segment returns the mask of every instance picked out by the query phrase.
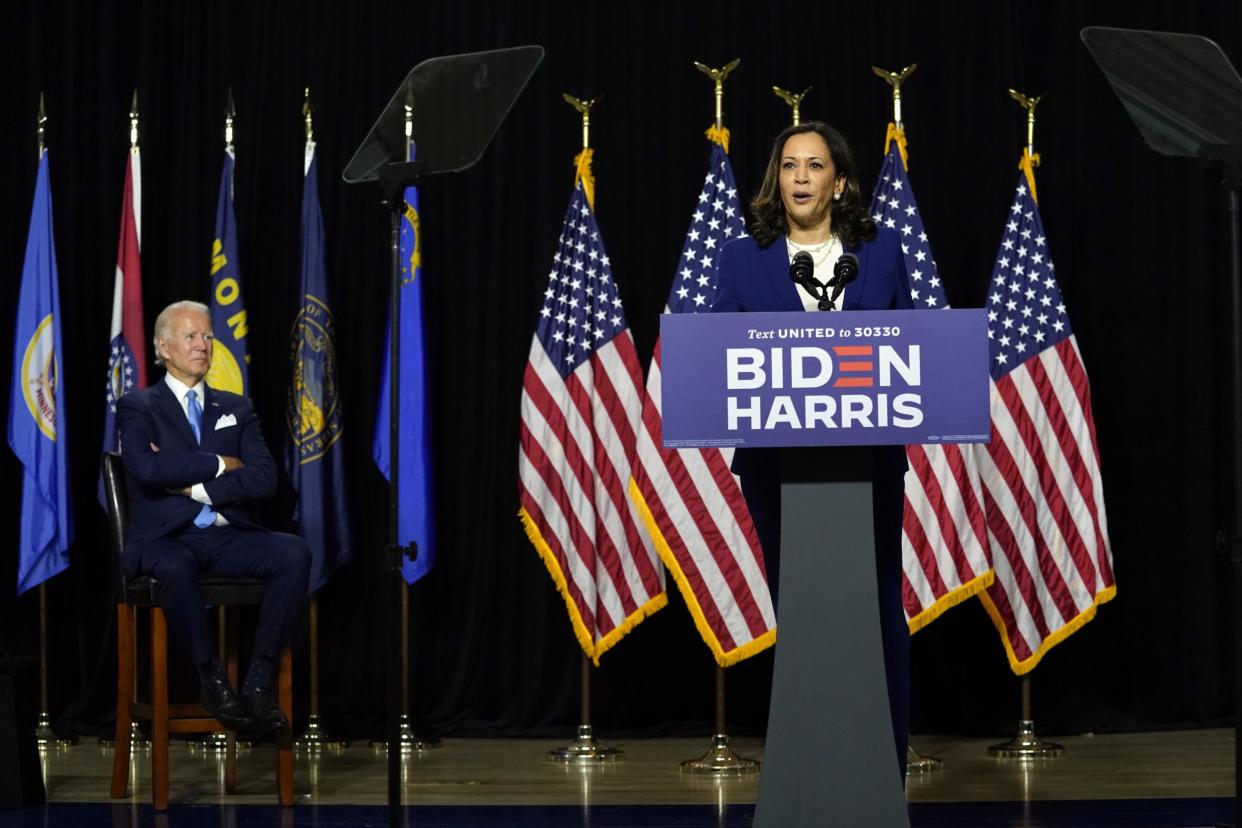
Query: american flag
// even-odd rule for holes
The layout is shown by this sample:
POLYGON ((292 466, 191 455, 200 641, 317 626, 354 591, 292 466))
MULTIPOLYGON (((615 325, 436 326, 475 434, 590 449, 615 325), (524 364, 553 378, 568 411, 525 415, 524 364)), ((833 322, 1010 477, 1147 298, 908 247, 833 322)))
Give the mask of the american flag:
POLYGON ((975 448, 983 477, 985 510, 997 581, 981 597, 1002 637, 1012 669, 1019 674, 1031 671, 1047 651, 1094 617, 1096 607, 1114 597, 1115 589, 1096 436, 1091 410, 1089 383, 1059 289, 1035 197, 1032 157, 1024 153, 1019 181, 993 272, 987 306, 993 388, 991 396, 992 442, 975 448))
MULTIPOLYGON (((910 467, 906 474, 902 543, 903 571, 903 603, 910 631, 917 631, 954 605, 986 588, 993 580, 989 557, 979 474, 972 450, 951 445, 911 445, 906 448, 910 467)), ((890 123, 885 158, 871 203, 871 212, 876 223, 899 232, 915 308, 943 309, 949 307, 906 169, 905 131, 890 123)))
MULTIPOLYGON (((730 473, 731 450, 667 450, 662 447, 660 347, 657 343, 649 371, 631 495, 640 509, 666 566, 673 574, 700 633, 721 666, 731 665, 774 644, 776 623, 759 540, 736 478, 730 473)), ((697 312, 712 307, 717 289, 716 263, 720 249, 730 240, 745 235, 744 220, 729 159, 720 139, 714 139, 710 164, 685 241, 668 302, 669 312, 697 312)))
POLYGON ((525 371, 521 407, 519 478, 520 516, 527 533, 564 598, 578 642, 594 662, 641 620, 667 603, 663 569, 627 493, 642 405, 641 368, 592 208, 581 183, 577 184, 567 209, 525 371))

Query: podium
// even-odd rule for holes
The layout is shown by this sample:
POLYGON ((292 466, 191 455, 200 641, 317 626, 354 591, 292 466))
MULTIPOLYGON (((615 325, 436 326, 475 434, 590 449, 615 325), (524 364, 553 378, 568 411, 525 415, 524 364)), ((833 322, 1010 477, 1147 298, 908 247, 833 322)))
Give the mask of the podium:
POLYGON ((891 723, 877 587, 873 485, 886 480, 898 498, 900 468, 871 447, 926 443, 981 443, 990 438, 987 324, 983 310, 945 311, 856 311, 825 314, 785 313, 666 315, 661 319, 663 435, 665 448, 725 447, 779 451, 781 519, 778 631, 767 740, 754 824, 758 828, 810 825, 892 828, 909 825, 899 761, 891 723))
POLYGON ((778 633, 765 754, 754 825, 761 828, 811 824, 888 828, 908 825, 903 786, 891 724, 878 603, 873 531, 872 450, 866 447, 781 449, 781 534, 778 633))

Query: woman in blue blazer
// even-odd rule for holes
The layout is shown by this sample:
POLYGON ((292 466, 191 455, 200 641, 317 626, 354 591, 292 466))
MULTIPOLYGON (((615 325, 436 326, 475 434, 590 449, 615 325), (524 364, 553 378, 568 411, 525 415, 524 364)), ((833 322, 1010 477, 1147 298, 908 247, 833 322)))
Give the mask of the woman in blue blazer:
MULTIPOLYGON (((718 264, 718 294, 712 312, 819 311, 819 299, 790 278, 790 266, 796 253, 805 252, 813 259, 815 280, 825 285, 832 276, 834 265, 845 252, 859 258, 858 278, 847 285, 839 302, 843 310, 912 309, 909 280, 898 233, 876 226, 863 203, 852 153, 842 134, 821 122, 809 122, 787 128, 775 139, 760 191, 750 204, 753 216, 749 234, 724 246, 718 264)), ((904 776, 909 714, 909 636, 901 600, 901 533, 903 502, 903 476, 907 468, 904 446, 876 448, 873 496, 877 575, 891 714, 898 757, 904 776)), ((771 449, 737 449, 731 469, 738 475, 764 550, 766 568, 774 600, 779 579, 780 519, 779 452, 771 449)))

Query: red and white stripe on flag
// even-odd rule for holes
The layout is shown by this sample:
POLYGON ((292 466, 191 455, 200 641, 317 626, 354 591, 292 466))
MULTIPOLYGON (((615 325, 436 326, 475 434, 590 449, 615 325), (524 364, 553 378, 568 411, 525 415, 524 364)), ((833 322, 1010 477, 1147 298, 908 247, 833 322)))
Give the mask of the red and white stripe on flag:
POLYGON ((1033 669, 1045 653, 1093 618, 1098 606, 1116 596, 1097 442, 1087 374, 1071 329, 1035 199, 1034 158, 1024 152, 1019 181, 994 269, 988 299, 989 339, 993 385, 991 395, 992 439, 990 445, 973 447, 980 463, 985 512, 996 582, 980 597, 1001 634, 1012 671, 1021 675, 1033 669))
POLYGON ((766 578, 760 543, 738 483, 729 468, 732 450, 671 450, 662 448, 660 349, 657 342, 649 372, 631 494, 651 532, 662 559, 674 575, 698 629, 720 666, 728 666, 770 647, 776 639, 776 619, 766 578))
POLYGON ((993 583, 994 575, 988 559, 982 489, 974 452, 957 445, 929 445, 908 445, 907 456, 910 466, 904 481, 905 495, 902 542, 903 604, 911 633, 921 629, 949 608, 980 592, 993 583))
POLYGON ((145 348, 146 335, 144 328, 141 283, 141 202, 142 192, 140 151, 134 146, 130 151, 126 170, 119 235, 111 330, 111 337, 123 336, 134 356, 134 384, 138 389, 147 386, 145 348))
POLYGON ((575 634, 586 655, 595 662, 641 620, 667 603, 663 571, 654 548, 627 494, 642 406, 641 368, 611 275, 610 265, 582 186, 577 186, 567 212, 524 376, 520 428, 519 479, 520 519, 565 601, 575 634))
MULTIPOLYGON (((905 494, 902 543, 903 605, 911 632, 921 629, 950 607, 983 590, 993 582, 986 532, 979 475, 973 452, 956 445, 927 444, 907 446, 909 468, 904 481, 905 494)), ((949 305, 906 169, 907 150, 904 130, 890 122, 886 138, 885 159, 878 177, 870 211, 875 222, 900 234, 914 308, 943 309, 949 305)))
POLYGON ((1116 592, 1088 380, 1074 336, 1038 354, 994 383, 991 396, 992 443, 978 448, 983 463, 984 497, 996 582, 980 597, 1001 634, 1011 668, 1019 675, 1031 671, 1047 651, 1092 619, 1098 606, 1114 598, 1116 592))
MULTIPOLYGON (((673 575, 701 635, 723 668, 772 646, 776 636, 776 621, 757 534, 737 480, 730 471, 732 450, 665 450, 662 445, 661 351, 657 341, 649 370, 631 492, 666 567, 673 575)), ((691 218, 668 302, 669 313, 710 311, 718 287, 717 260, 721 249, 730 241, 745 235, 743 212, 727 153, 728 130, 714 126, 706 132, 712 144, 710 163, 691 218)))

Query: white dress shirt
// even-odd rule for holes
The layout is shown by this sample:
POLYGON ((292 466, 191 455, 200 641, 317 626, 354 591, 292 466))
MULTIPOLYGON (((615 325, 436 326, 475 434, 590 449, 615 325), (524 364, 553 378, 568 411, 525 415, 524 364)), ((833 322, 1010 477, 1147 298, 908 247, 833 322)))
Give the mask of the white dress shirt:
MULTIPOLYGON (((169 374, 165 373, 165 382, 178 401, 184 414, 189 422, 188 405, 188 393, 193 390, 197 397, 201 411, 205 414, 205 390, 207 386, 203 380, 191 388, 169 374)), ((196 483, 191 487, 190 496, 194 500, 209 506, 213 503, 202 483, 196 483)), ((217 511, 213 525, 220 526, 228 525, 228 521, 217 511)), ((217 455, 218 463, 216 478, 225 472, 225 464, 223 458, 217 455)))

